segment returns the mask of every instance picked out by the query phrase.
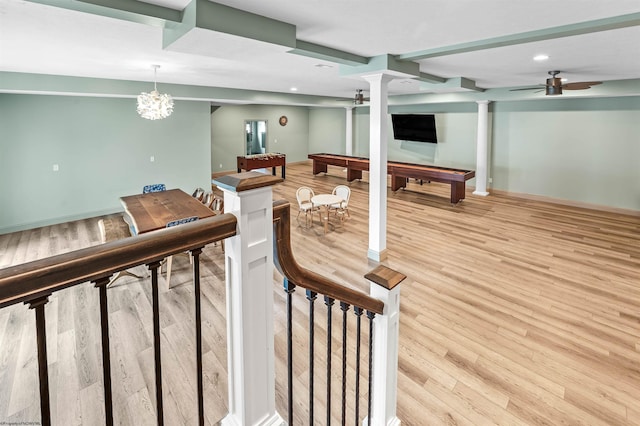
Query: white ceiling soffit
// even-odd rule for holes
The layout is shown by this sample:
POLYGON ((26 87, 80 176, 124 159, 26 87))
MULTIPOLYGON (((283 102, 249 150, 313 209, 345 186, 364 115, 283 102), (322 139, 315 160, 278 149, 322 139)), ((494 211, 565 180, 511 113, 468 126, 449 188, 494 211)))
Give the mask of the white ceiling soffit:
POLYGON ((640 79, 640 2, 617 0, 606 2, 587 0, 578 2, 589 7, 576 7, 576 2, 530 2, 505 5, 504 0, 488 0, 484 2, 453 2, 442 0, 368 2, 363 0, 315 2, 287 0, 268 2, 260 0, 222 1, 215 3, 208 0, 150 0, 145 2, 117 0, 36 0, 32 1, 0 0, 0 37, 3 53, 0 63, 0 71, 149 81, 152 77, 150 63, 161 64, 157 80, 170 83, 272 91, 287 93, 295 86, 301 94, 351 98, 356 88, 368 90, 368 84, 358 76, 366 71, 395 72, 404 78, 389 83, 389 94, 468 91, 543 84, 549 70, 558 68, 569 81, 640 79), (530 61, 535 52, 545 52, 552 58, 546 64, 530 61))

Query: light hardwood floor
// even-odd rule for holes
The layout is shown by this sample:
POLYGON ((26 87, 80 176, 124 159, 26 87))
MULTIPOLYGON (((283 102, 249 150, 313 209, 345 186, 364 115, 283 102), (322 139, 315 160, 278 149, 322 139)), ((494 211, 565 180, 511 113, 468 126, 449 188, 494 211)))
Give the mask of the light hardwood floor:
MULTIPOLYGON (((401 291, 401 305, 398 416, 405 425, 640 425, 640 218, 499 195, 479 198, 470 194, 456 207, 448 202, 448 185, 410 183, 406 191, 388 192, 388 266, 407 275, 401 291)), ((102 423, 101 368, 97 292, 88 284, 54 294, 47 308, 48 341, 54 425, 92 425, 102 423)), ((330 167, 328 175, 312 176, 309 164, 287 165, 287 181, 274 187, 274 199, 288 199, 292 204, 292 235, 294 252, 300 264, 345 284, 367 290, 363 275, 376 265, 366 259, 368 240, 367 179, 351 183, 350 218, 343 224, 334 224, 325 236, 316 216, 314 226, 308 229, 296 220, 295 189, 306 184, 321 194, 346 181, 342 169, 330 167)), ((146 281, 123 277, 109 291, 116 424, 154 424, 153 365, 150 294, 146 281)), ((172 278, 179 284, 170 290, 163 288, 161 297, 166 425, 195 424, 196 416, 192 293, 188 262, 178 260, 172 278)), ((33 312, 20 304, 0 311, 0 422, 38 421, 39 413, 33 312)), ((220 246, 206 247, 202 261, 206 414, 208 424, 214 424, 225 414, 227 398, 224 263, 220 246)), ((84 220, 0 236, 0 268, 99 243, 97 218, 84 220)), ((274 278, 276 333, 277 403, 284 416, 284 321, 282 285, 277 273, 274 278)), ((296 402, 296 424, 308 424, 302 388, 308 381, 305 360, 295 360, 296 386, 302 400, 296 402)), ((296 300, 296 346, 304 346, 306 301, 300 291, 296 300)), ((323 389, 317 391, 315 424, 323 425, 323 389)), ((322 359, 324 331, 321 326, 316 345, 322 359)), ((323 372, 316 372, 317 387, 324 382, 323 372)), ((335 367, 340 354, 335 346, 335 367)))

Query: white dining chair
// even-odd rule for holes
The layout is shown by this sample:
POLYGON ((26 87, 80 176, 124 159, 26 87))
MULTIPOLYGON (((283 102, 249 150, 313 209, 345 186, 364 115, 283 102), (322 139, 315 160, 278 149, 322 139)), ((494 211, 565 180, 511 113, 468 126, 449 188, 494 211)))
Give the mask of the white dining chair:
POLYGON ((298 188, 296 192, 296 196, 299 208, 297 218, 299 217, 301 212, 305 212, 305 225, 308 226, 313 225, 313 213, 319 210, 319 206, 315 206, 310 199, 315 195, 314 190, 308 187, 304 186, 298 188))
POLYGON ((342 198, 344 200, 339 203, 333 204, 329 207, 333 210, 336 217, 340 217, 341 221, 345 221, 345 216, 350 217, 348 207, 351 191, 349 186, 343 185, 338 185, 333 189, 332 193, 342 198))

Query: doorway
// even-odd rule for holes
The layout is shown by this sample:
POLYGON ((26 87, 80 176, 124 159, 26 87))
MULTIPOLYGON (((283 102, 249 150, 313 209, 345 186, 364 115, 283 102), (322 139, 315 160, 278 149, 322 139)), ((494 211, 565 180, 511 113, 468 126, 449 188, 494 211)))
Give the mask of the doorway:
POLYGON ((263 154, 267 152, 267 124, 266 120, 245 120, 246 147, 245 151, 246 155, 263 154))

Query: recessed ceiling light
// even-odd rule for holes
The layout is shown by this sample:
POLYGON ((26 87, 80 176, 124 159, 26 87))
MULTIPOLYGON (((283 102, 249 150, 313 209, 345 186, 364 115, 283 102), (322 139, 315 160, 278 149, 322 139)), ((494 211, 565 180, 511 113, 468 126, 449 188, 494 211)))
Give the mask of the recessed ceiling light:
POLYGON ((322 68, 331 68, 334 66, 327 64, 316 64, 315 67, 322 68))
POLYGON ((544 54, 540 54, 533 57, 535 58, 532 58, 536 61, 544 61, 549 59, 549 56, 544 54))
POLYGON ((292 87, 291 86, 290 91, 292 91, 294 92, 298 90, 297 87, 292 87))

